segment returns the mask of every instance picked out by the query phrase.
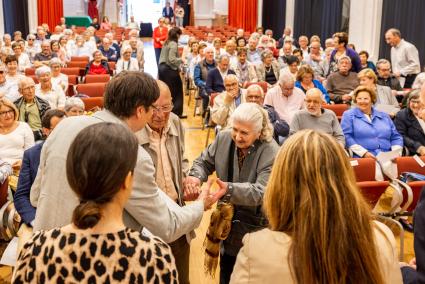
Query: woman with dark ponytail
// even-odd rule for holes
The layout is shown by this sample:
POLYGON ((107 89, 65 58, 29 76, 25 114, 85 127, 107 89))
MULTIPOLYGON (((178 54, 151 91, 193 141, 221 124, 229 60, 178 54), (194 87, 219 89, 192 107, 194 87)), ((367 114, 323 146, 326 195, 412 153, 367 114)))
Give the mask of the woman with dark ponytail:
POLYGON ((71 224, 48 231, 39 231, 24 246, 20 253, 12 283, 74 283, 78 282, 117 283, 138 283, 155 281, 155 283, 177 283, 177 273, 171 249, 158 238, 142 236, 141 232, 126 228, 123 222, 123 210, 132 189, 133 173, 137 161, 138 143, 133 133, 123 125, 103 122, 86 127, 76 137, 69 148, 66 165, 68 183, 80 200, 80 204, 74 210, 71 224))

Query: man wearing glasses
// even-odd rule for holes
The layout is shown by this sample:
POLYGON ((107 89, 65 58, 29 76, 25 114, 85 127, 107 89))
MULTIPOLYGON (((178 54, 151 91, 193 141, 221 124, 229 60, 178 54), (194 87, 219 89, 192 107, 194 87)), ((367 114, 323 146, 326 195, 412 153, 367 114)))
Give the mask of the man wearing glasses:
POLYGON ((212 110, 211 109, 212 121, 223 128, 228 125, 228 121, 230 117, 233 112, 240 104, 245 102, 245 95, 239 87, 238 82, 238 78, 235 74, 230 74, 225 76, 224 81, 225 91, 221 93, 215 98, 212 110))
POLYGON ((18 83, 20 94, 23 96, 14 102, 19 111, 19 121, 22 121, 28 123, 33 132, 35 141, 42 139, 42 127, 41 120, 47 110, 51 109, 49 103, 45 100, 35 96, 35 84, 32 78, 26 77, 18 83))
MULTIPOLYGON (((184 128, 178 116, 171 112, 173 108, 171 92, 168 87, 164 82, 157 80, 160 91, 160 95, 153 105, 153 114, 151 119, 144 128, 136 133, 139 143, 148 153, 151 157, 155 168, 155 179, 158 186, 161 189, 173 200, 182 207, 184 205, 183 196, 183 181, 187 175, 189 170, 189 163, 184 152, 184 128)), ((179 283, 189 283, 189 263, 190 247, 189 242, 193 237, 193 231, 190 234, 184 235, 170 244, 176 262, 179 278, 179 283)))

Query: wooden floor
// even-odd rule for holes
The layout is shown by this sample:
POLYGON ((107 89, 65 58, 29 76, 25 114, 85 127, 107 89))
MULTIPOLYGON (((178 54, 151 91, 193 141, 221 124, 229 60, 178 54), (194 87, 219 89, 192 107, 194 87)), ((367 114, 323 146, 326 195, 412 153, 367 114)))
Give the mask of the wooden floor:
MULTIPOLYGON (((205 213, 200 226, 196 231, 197 237, 191 242, 190 269, 190 281, 194 284, 207 284, 218 283, 218 277, 212 279, 205 276, 203 268, 203 261, 204 257, 202 245, 208 225, 211 212, 211 210, 205 213)), ((191 163, 196 158, 197 158, 204 148, 207 131, 201 129, 202 124, 200 116, 193 117, 193 113, 194 102, 193 97, 188 107, 188 96, 185 96, 185 112, 189 117, 182 122, 186 128, 186 153, 191 163)), ((156 77, 157 73, 157 69, 155 61, 154 51, 151 43, 149 40, 145 40, 145 71, 156 77)), ((411 233, 405 233, 405 249, 404 257, 408 262, 413 256, 413 238, 411 233)), ((0 267, 0 283, 9 283, 10 277, 11 269, 7 267, 0 267)), ((213 138, 213 131, 211 131, 210 142, 213 138)), ((398 243, 399 239, 398 236, 396 236, 398 243)), ((217 270, 217 277, 219 274, 217 270)))

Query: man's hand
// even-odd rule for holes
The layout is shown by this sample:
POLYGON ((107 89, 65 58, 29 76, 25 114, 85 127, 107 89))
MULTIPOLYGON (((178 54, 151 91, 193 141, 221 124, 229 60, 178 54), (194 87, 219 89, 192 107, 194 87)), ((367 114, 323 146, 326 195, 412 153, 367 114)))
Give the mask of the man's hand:
POLYGON ((215 193, 210 193, 210 189, 214 181, 214 180, 210 179, 212 180, 208 180, 207 185, 202 191, 200 195, 199 196, 198 200, 203 200, 204 204, 204 209, 205 211, 210 209, 212 205, 216 203, 220 198, 226 194, 228 188, 227 183, 221 181, 221 180, 217 179, 216 183, 218 184, 219 188, 215 193))
POLYGON ((200 187, 201 183, 200 179, 192 176, 188 176, 183 180, 184 192, 184 200, 187 201, 192 201, 197 199, 200 193, 200 187))
POLYGON ((425 156, 425 147, 424 146, 420 146, 418 150, 416 151, 418 152, 420 156, 425 156))

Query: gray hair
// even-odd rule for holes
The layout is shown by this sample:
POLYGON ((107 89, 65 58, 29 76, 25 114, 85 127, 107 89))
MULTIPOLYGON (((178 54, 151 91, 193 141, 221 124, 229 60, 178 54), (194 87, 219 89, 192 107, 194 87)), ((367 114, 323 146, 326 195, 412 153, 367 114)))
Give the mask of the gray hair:
POLYGON ((387 33, 391 33, 393 36, 397 36, 397 37, 401 38, 401 34, 400 30, 393 28, 392 28, 388 30, 387 33))
POLYGON ((425 81, 425 73, 421 73, 419 74, 418 74, 414 81, 412 85, 412 89, 419 89, 424 85, 425 81))
POLYGON ((80 98, 76 97, 71 97, 66 100, 64 109, 66 113, 67 112, 71 110, 70 109, 74 107, 78 107, 84 110, 85 109, 85 105, 84 103, 80 98))
POLYGON ((59 58, 55 57, 51 59, 49 65, 50 67, 54 65, 60 65, 62 68, 63 64, 59 58))
POLYGON ((36 39, 36 36, 32 34, 28 34, 26 38, 26 40, 32 39, 36 39))
POLYGON ((211 51, 214 52, 214 48, 212 46, 208 46, 204 49, 204 53, 207 52, 211 51))
POLYGON ((266 57, 271 55, 272 57, 273 55, 273 54, 271 50, 267 49, 266 49, 262 51, 261 54, 261 59, 263 62, 266 57))
POLYGON ((295 84, 295 81, 292 75, 288 72, 281 72, 278 81, 280 85, 283 85, 289 83, 295 84))
POLYGON ((51 68, 47 66, 42 66, 38 68, 37 68, 35 72, 35 75, 38 77, 42 76, 43 74, 50 73, 51 75, 51 68))
POLYGON ((230 80, 232 80, 238 82, 238 77, 234 74, 229 74, 225 76, 223 81, 230 80))
POLYGON ((226 58, 226 59, 230 60, 229 56, 226 54, 222 54, 218 57, 217 62, 220 63, 221 63, 222 60, 226 58))
POLYGON ((246 89, 247 93, 250 91, 256 91, 260 93, 263 98, 264 98, 264 91, 262 87, 257 84, 252 84, 246 89))
POLYGON ((385 64, 389 64, 391 67, 391 63, 386 59, 379 59, 376 64, 377 68, 379 65, 385 64))
POLYGON ((271 123, 268 116, 268 112, 256 103, 244 103, 239 105, 232 114, 230 118, 230 125, 233 125, 235 121, 244 122, 251 124, 254 128, 256 132, 260 134, 259 138, 261 141, 270 142, 273 138, 273 127, 271 123))
POLYGON ((352 62, 352 61, 350 57, 345 55, 341 56, 338 60, 337 62, 339 65, 341 61, 345 59, 346 60, 348 60, 351 64, 352 62))

